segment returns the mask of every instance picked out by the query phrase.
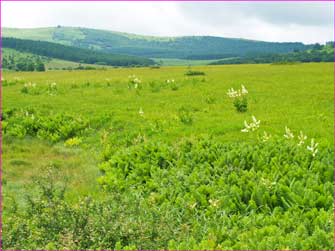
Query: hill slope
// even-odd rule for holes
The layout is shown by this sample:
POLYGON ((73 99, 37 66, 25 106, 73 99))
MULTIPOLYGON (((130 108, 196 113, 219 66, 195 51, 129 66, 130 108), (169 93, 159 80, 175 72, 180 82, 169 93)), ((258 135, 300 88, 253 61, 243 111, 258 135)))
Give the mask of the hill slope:
POLYGON ((38 55, 43 56, 60 59, 90 64, 97 64, 119 66, 144 65, 150 65, 154 64, 154 61, 149 59, 137 57, 136 56, 118 55, 100 52, 92 50, 80 48, 48 42, 42 41, 37 41, 24 39, 20 39, 4 37, 2 40, 2 47, 14 49, 21 52, 27 52, 38 55))
POLYGON ((291 52, 295 50, 305 50, 311 47, 300 43, 280 43, 257 41, 252 40, 228 38, 208 36, 161 37, 145 36, 131 34, 111 31, 84 28, 68 27, 52 27, 50 28, 18 29, 10 28, 3 28, 3 37, 10 37, 46 41, 84 48, 96 49, 106 52, 156 58, 176 58, 199 59, 216 59, 235 56, 242 56, 252 53, 284 53, 291 52))
POLYGON ((241 64, 264 63, 276 63, 274 64, 282 63, 305 62, 334 62, 334 42, 329 42, 325 45, 316 45, 310 50, 290 52, 291 53, 276 54, 272 54, 252 55, 243 57, 239 57, 230 59, 225 59, 212 62, 208 63, 211 65, 234 64, 241 64))

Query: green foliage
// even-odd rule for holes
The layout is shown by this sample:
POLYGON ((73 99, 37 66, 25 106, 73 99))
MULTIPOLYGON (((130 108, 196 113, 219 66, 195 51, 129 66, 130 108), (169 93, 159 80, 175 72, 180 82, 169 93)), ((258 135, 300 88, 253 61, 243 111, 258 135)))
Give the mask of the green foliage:
POLYGON ((235 98, 233 102, 234 106, 238 112, 246 112, 248 108, 248 102, 246 97, 244 96, 240 97, 235 98))
POLYGON ((243 143, 231 143, 223 144, 208 137, 198 139, 185 139, 175 144, 156 142, 143 143, 126 148, 121 148, 107 157, 100 167, 103 174, 99 180, 105 191, 104 199, 82 198, 78 202, 69 203, 65 200, 66 190, 64 184, 56 183, 57 167, 50 167, 36 180, 37 190, 34 196, 28 196, 25 208, 19 208, 15 201, 6 206, 10 214, 4 218, 3 229, 3 245, 8 249, 43 249, 47 248, 60 249, 192 249, 290 249, 299 250, 322 249, 333 249, 333 171, 332 165, 334 154, 331 148, 322 148, 319 155, 312 159, 306 150, 295 146, 286 141, 272 141, 257 144, 243 143))
POLYGON ((151 91, 151 92, 156 93, 160 92, 161 88, 160 84, 158 82, 154 81, 150 81, 149 84, 151 91))
POLYGON ((314 46, 312 50, 306 50, 302 51, 296 50, 293 52, 289 52, 280 54, 258 53, 254 53, 241 57, 237 57, 229 59, 217 60, 219 61, 208 63, 211 65, 237 64, 242 64, 265 63, 272 63, 273 65, 286 64, 297 64, 297 62, 334 62, 334 49, 329 45, 317 45, 319 46, 314 46))
POLYGON ((204 98, 205 102, 208 104, 214 104, 216 101, 215 97, 214 97, 211 95, 206 95, 204 98))
POLYGON ((65 140, 73 137, 82 135, 88 126, 88 121, 78 116, 75 117, 70 115, 64 114, 49 114, 45 115, 37 112, 32 109, 24 110, 17 110, 5 110, 3 114, 3 122, 6 125, 2 127, 3 133, 10 136, 22 138, 27 135, 32 136, 36 136, 39 138, 49 140, 52 142, 57 142, 61 140, 65 140))
POLYGON ((179 88, 178 84, 174 82, 173 82, 169 84, 172 91, 177 91, 179 88))
POLYGON ((309 64, 272 66, 266 65, 213 66, 193 67, 209 76, 201 82, 203 77, 184 77, 185 67, 163 67, 159 69, 140 68, 93 71, 29 73, 4 72, 6 85, 3 97, 2 127, 3 131, 3 195, 4 201, 2 241, 4 249, 68 249, 72 250, 131 249, 197 249, 236 250, 333 249, 333 113, 333 64, 309 64), (237 114, 230 101, 224 98, 227 88, 246 82, 251 89, 248 99, 253 114, 261 121, 261 130, 242 134, 243 120, 250 120, 250 114, 237 114), (76 124, 80 118, 86 126, 61 139, 59 144, 50 144, 51 139, 39 140, 35 129, 58 133, 62 126, 76 124), (127 90, 128 74, 135 74, 143 80, 141 96, 127 90), (27 81, 35 82, 45 95, 24 95, 19 91, 27 81), (53 169, 59 170, 59 177, 44 175, 48 162, 54 163, 53 169), (277 140, 276 135, 283 139, 285 125, 290 127, 295 137, 289 140, 277 140), (173 93, 165 80, 174 78, 182 88, 173 93), (308 148, 312 138, 320 145, 314 159, 308 148), (48 83, 57 82, 57 96, 47 96, 48 83), (196 123, 184 125, 178 115, 189 114, 196 123), (299 129, 309 137, 304 144, 298 146, 299 129), (75 147, 64 147, 64 141, 74 144, 80 138, 85 144, 75 147), (162 90, 153 94, 150 84, 153 80, 162 90), (30 183, 33 174, 42 175, 42 181, 30 183), (67 175, 68 190, 64 190, 60 180, 67 175), (215 105, 208 105, 205 95, 215 99, 215 105), (273 136, 263 143, 263 131, 273 136), (208 139, 196 139, 200 135, 213 135, 208 139), (137 114, 141 107, 145 116, 137 114), (110 86, 106 86, 107 78, 111 79, 110 86), (54 129, 49 129, 48 123, 53 124, 54 129))
POLYGON ((74 138, 71 138, 67 140, 64 142, 64 146, 70 147, 79 146, 82 142, 81 138, 77 137, 72 137, 74 138))
POLYGON ((4 70, 5 69, 16 71, 45 71, 45 66, 43 62, 41 61, 43 60, 40 56, 21 53, 19 53, 13 50, 8 50, 6 49, 3 54, 2 62, 2 66, 4 70))
POLYGON ((186 125, 192 125, 193 123, 193 117, 189 109, 185 108, 186 107, 181 107, 178 112, 178 116, 180 121, 181 122, 186 125))

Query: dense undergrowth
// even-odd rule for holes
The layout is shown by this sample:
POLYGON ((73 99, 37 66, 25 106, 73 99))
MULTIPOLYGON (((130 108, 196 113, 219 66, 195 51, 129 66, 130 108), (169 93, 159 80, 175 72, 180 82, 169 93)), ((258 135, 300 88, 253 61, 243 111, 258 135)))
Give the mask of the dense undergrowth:
POLYGON ((322 148, 314 158, 307 150, 289 142, 275 139, 262 143, 221 143, 212 138, 184 139, 175 144, 143 142, 126 148, 118 148, 109 155, 105 155, 100 167, 102 174, 99 180, 105 195, 104 199, 84 198, 77 204, 70 204, 64 198, 65 188, 51 181, 57 170, 49 169, 47 174, 36 180, 40 191, 38 196, 27 198, 26 208, 19 208, 14 202, 7 206, 7 215, 4 219, 4 234, 3 243, 6 248, 51 249, 245 249, 333 249, 333 149, 322 148))
POLYGON ((7 249, 233 249, 301 250, 334 249, 333 212, 334 153, 333 148, 333 110, 332 65, 277 66, 203 67, 194 72, 205 72, 206 77, 185 76, 185 69, 121 69, 85 72, 46 72, 41 75, 34 73, 8 73, 4 81, 4 108, 2 112, 3 158, 3 247, 7 249))

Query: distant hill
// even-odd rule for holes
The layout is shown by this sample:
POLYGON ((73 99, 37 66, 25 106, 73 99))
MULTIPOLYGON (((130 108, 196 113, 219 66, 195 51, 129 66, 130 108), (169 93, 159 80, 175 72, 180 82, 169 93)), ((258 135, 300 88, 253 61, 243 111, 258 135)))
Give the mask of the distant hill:
POLYGON ((325 45, 320 45, 318 44, 314 45, 312 49, 303 51, 299 51, 297 50, 293 52, 278 54, 263 54, 247 55, 247 56, 228 59, 223 59, 208 63, 211 65, 236 64, 243 64, 266 63, 271 63, 278 64, 300 62, 305 62, 303 63, 312 62, 334 62, 334 42, 330 42, 325 45))
POLYGON ((108 65, 117 66, 136 66, 134 65, 144 66, 151 65, 155 63, 153 60, 134 56, 120 55, 113 54, 107 53, 86 49, 49 42, 41 41, 3 37, 2 40, 2 48, 8 48, 13 49, 20 52, 30 53, 41 56, 83 63, 90 64, 108 65))
POLYGON ((38 40, 51 42, 88 49, 94 49, 99 51, 113 53, 154 58, 168 58, 191 59, 216 59, 229 57, 244 56, 248 54, 263 53, 287 53, 296 50, 303 51, 311 48, 311 45, 305 45, 299 42, 289 42, 285 43, 269 42, 241 39, 207 36, 160 37, 146 36, 110 31, 84 28, 68 27, 52 27, 50 28, 18 29, 12 28, 3 28, 2 33, 4 37, 11 37, 25 39, 38 40))

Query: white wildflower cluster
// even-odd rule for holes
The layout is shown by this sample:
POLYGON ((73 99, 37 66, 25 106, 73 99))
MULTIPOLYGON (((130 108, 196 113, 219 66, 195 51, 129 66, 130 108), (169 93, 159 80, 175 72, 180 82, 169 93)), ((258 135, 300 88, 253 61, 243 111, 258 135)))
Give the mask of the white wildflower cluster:
POLYGON ((240 131, 242 132, 250 132, 254 131, 258 129, 260 124, 260 120, 257 120, 255 116, 252 115, 252 123, 251 121, 248 125, 247 121, 244 121, 245 128, 240 131))
POLYGON ((293 139, 294 137, 294 135, 291 131, 286 125, 285 128, 285 132, 284 137, 287 139, 293 139))
POLYGON ((210 198, 209 203, 212 207, 218 207, 219 205, 219 203, 220 201, 216 199, 211 199, 210 198))
POLYGON ((169 79, 165 81, 167 82, 165 83, 170 84, 175 83, 175 80, 173 79, 169 79))
POLYGON ((232 88, 228 89, 227 93, 228 97, 233 98, 244 96, 248 94, 248 92, 244 85, 241 85, 241 89, 235 90, 233 89, 235 88, 232 88))
POLYGON ((26 117, 30 117, 33 121, 35 118, 35 117, 33 113, 30 114, 29 111, 25 111, 25 113, 24 113, 26 117))
MULTIPOLYGON (((307 146, 307 150, 311 152, 312 156, 315 157, 318 151, 318 143, 315 142, 314 137, 313 139, 312 137, 310 146, 307 146)), ((301 130, 298 136, 297 135, 298 141, 298 142, 297 146, 301 146, 305 144, 305 142, 307 139, 307 135, 304 135, 302 131, 301 130)), ((287 139, 293 139, 294 137, 294 135, 288 127, 285 127, 285 132, 284 137, 287 139)))
POLYGON ((300 131, 300 133, 298 137, 299 142, 298 145, 299 146, 303 145, 304 144, 306 139, 307 139, 307 136, 302 133, 304 132, 300 131))
POLYGON ((313 137, 311 140, 311 145, 309 146, 307 146, 307 150, 311 152, 312 156, 315 157, 315 156, 318 151, 317 146, 318 148, 318 143, 315 142, 313 137))
POLYGON ((133 83, 133 87, 136 89, 139 88, 139 84, 140 85, 142 81, 137 77, 135 76, 137 75, 130 75, 129 77, 128 75, 129 81, 132 85, 133 83))
POLYGON ((265 142, 269 140, 272 136, 272 135, 267 133, 267 132, 264 131, 263 136, 261 138, 262 141, 265 142))
POLYGON ((26 88, 36 88, 36 84, 35 83, 27 82, 29 83, 25 83, 24 86, 26 88))

